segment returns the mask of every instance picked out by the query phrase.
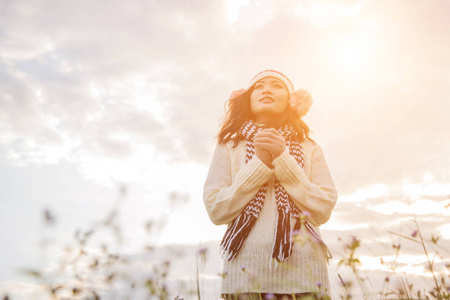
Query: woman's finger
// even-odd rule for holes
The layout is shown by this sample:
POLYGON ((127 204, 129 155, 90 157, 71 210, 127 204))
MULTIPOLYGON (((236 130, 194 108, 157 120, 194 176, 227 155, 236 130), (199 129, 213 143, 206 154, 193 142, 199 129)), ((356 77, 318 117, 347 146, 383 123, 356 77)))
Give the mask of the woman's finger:
POLYGON ((285 140, 283 136, 281 136, 275 135, 269 132, 264 132, 266 133, 262 133, 255 136, 255 141, 263 139, 268 139, 275 143, 280 143, 284 144, 285 142, 285 140))
POLYGON ((278 140, 271 137, 257 137, 259 138, 255 138, 254 142, 257 143, 257 142, 272 143, 278 142, 278 140))
POLYGON ((255 139, 261 137, 268 137, 273 139, 284 140, 283 136, 278 134, 276 134, 270 131, 265 131, 263 130, 261 131, 255 135, 255 139))
POLYGON ((272 152, 273 148, 274 148, 272 143, 257 143, 259 144, 255 144, 255 149, 262 149, 267 150, 271 152, 272 152))
POLYGON ((273 128, 265 128, 267 129, 263 129, 261 132, 271 133, 277 136, 282 136, 278 131, 273 128))

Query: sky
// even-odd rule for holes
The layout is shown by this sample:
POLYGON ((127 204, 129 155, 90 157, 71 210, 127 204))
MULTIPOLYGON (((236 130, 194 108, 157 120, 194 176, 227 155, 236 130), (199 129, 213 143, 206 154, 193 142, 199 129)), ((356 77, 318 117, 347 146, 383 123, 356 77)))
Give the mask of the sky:
POLYGON ((291 0, 145 1, 23 1, 0 0, 0 232, 0 281, 11 283, 23 266, 39 266, 48 253, 42 249, 42 241, 49 238, 57 245, 69 241, 76 229, 88 227, 103 217, 116 205, 120 205, 125 238, 131 250, 142 244, 145 234, 142 224, 152 219, 164 229, 153 238, 156 244, 190 244, 221 239, 225 228, 212 225, 203 207, 202 192, 225 102, 233 90, 247 87, 248 81, 262 69, 275 69, 287 74, 296 89, 306 89, 313 95, 314 105, 304 120, 312 130, 312 136, 323 148, 340 197, 331 219, 322 229, 336 253, 343 252, 335 236, 362 238, 367 265, 379 270, 383 267, 370 262, 371 258, 391 254, 390 243, 398 241, 396 236, 387 232, 409 235, 415 230, 412 220, 414 214, 426 236, 439 235, 444 246, 450 242, 450 228, 447 222, 450 211, 450 118, 450 34, 450 1, 291 0), (54 228, 48 229, 43 222, 42 212, 48 209, 56 219, 54 228), (119 189, 127 189, 125 200, 120 200, 119 189))

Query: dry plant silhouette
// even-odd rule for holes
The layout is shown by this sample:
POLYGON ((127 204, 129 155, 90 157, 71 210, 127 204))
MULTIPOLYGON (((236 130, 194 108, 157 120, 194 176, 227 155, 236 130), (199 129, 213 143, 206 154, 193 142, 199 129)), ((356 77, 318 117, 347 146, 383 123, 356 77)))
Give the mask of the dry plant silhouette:
MULTIPOLYGON (((66 299, 159 299, 163 300, 206 299, 204 289, 206 284, 203 277, 208 259, 208 247, 198 246, 192 257, 184 257, 195 262, 195 270, 191 274, 193 286, 171 278, 171 272, 181 267, 173 263, 176 257, 189 255, 184 252, 162 250, 154 244, 153 239, 164 227, 164 219, 148 220, 144 225, 149 240, 143 241, 141 261, 123 252, 124 242, 122 226, 119 216, 128 191, 126 186, 120 186, 118 199, 113 208, 101 219, 85 229, 78 229, 73 236, 73 242, 66 245, 59 255, 53 257, 47 266, 41 269, 28 269, 22 270, 43 287, 43 294, 39 299, 61 300, 66 299), (114 237, 106 242, 102 238, 108 235, 114 237)), ((418 299, 429 300, 433 299, 440 300, 450 299, 450 265, 446 260, 449 250, 439 245, 440 237, 436 235, 423 237, 417 216, 413 215, 411 219, 414 229, 409 236, 393 232, 389 232, 404 241, 414 244, 426 258, 426 269, 433 280, 433 285, 423 289, 416 288, 406 273, 398 271, 398 260, 402 255, 402 243, 393 243, 389 247, 396 257, 393 261, 385 262, 380 258, 382 264, 387 265, 386 276, 382 288, 374 287, 369 277, 362 272, 362 262, 357 255, 364 243, 356 237, 348 239, 339 238, 344 248, 344 254, 338 261, 339 270, 350 270, 351 277, 338 274, 340 289, 333 291, 333 299, 396 299, 407 300, 418 299)), ((57 226, 57 217, 47 208, 43 213, 44 223, 49 227, 57 226)), ((312 242, 299 231, 293 240, 298 243, 312 242)), ((13 299, 13 294, 7 293, 2 296, 3 300, 13 299)), ((328 299, 327 295, 316 295, 314 299, 328 299)), ((217 279, 227 276, 226 272, 216 274, 217 279)), ((242 272, 247 272, 246 268, 242 265, 242 272)), ((266 295, 264 299, 270 299, 271 295, 266 295)), ((263 299, 260 295, 252 298, 263 299)), ((49 246, 44 243, 42 247, 49 246)))
POLYGON ((375 290, 370 279, 361 272, 362 263, 358 257, 357 252, 361 247, 361 242, 357 237, 352 237, 350 241, 345 244, 344 249, 345 256, 338 262, 339 268, 349 268, 354 277, 345 279, 338 273, 342 291, 338 297, 345 300, 362 298, 365 299, 396 299, 407 300, 420 299, 429 300, 434 299, 439 300, 450 299, 450 263, 445 263, 445 257, 448 257, 449 250, 439 246, 439 236, 431 235, 431 237, 426 238, 422 235, 417 217, 413 214, 412 221, 415 227, 410 236, 390 232, 403 240, 413 242, 426 258, 426 269, 433 279, 434 284, 425 288, 415 288, 413 283, 409 280, 408 275, 398 271, 398 258, 402 255, 401 251, 402 247, 402 243, 393 243, 391 246, 395 254, 395 259, 391 262, 385 262, 380 258, 382 264, 388 264, 388 269, 383 286, 379 291, 375 290), (362 294, 357 297, 353 296, 353 288, 356 284, 362 294), (437 257, 443 262, 437 266, 436 261, 437 257), (395 282, 395 286, 391 287, 392 282, 395 282))

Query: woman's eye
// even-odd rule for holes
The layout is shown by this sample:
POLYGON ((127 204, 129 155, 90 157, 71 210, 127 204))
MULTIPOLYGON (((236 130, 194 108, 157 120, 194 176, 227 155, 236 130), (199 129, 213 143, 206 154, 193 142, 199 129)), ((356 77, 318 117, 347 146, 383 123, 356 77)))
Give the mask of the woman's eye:
POLYGON ((283 87, 279 84, 274 84, 273 86, 276 88, 280 88, 283 87))
POLYGON ((263 88, 263 85, 259 84, 260 85, 256 85, 255 88, 255 89, 259 89, 263 88))

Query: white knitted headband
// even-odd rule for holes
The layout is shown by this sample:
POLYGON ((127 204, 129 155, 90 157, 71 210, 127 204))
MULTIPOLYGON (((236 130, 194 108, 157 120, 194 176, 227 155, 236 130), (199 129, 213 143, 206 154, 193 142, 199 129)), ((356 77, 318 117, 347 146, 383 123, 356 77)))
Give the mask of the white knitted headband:
POLYGON ((290 95, 294 90, 293 86, 290 80, 283 74, 277 71, 273 70, 264 70, 253 77, 250 82, 248 88, 252 86, 257 82, 262 79, 268 77, 273 77, 282 81, 285 85, 288 90, 288 91, 290 95))
MULTIPOLYGON (((297 113, 301 117, 305 116, 310 109, 313 102, 311 94, 305 90, 294 90, 293 86, 290 80, 283 74, 279 72, 272 70, 266 70, 259 73, 252 78, 247 89, 251 88, 255 83, 264 78, 269 77, 273 77, 278 79, 282 81, 285 85, 288 90, 289 94, 289 104, 297 113)), ((234 90, 230 96, 230 100, 236 98, 247 90, 243 89, 237 89, 239 90, 234 90)))

